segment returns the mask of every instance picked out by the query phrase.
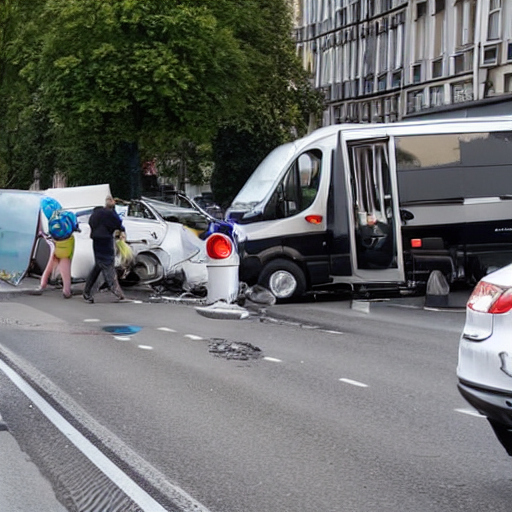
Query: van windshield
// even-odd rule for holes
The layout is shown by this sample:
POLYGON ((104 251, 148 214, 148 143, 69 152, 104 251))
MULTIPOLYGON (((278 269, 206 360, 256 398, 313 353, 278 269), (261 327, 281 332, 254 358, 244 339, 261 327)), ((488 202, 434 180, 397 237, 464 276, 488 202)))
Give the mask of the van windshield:
POLYGON ((293 143, 288 143, 274 149, 260 164, 253 173, 232 202, 231 208, 240 209, 249 209, 262 202, 265 198, 273 189, 280 177, 283 171, 287 168, 287 164, 294 154, 294 147, 293 143))

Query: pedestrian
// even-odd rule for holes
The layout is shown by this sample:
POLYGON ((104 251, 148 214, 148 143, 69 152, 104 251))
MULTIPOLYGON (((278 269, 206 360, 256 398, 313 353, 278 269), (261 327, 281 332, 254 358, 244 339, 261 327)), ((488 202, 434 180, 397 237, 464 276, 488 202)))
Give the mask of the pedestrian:
POLYGON ((84 300, 89 303, 94 303, 94 291, 97 279, 101 273, 110 291, 120 300, 126 300, 118 281, 115 266, 115 247, 114 232, 118 229, 121 233, 121 238, 125 240, 125 229, 119 216, 115 210, 115 201, 111 196, 107 196, 105 202, 105 207, 95 207, 89 219, 89 224, 91 229, 90 236, 92 240, 95 264, 86 281, 83 293, 84 300))
POLYGON ((74 231, 80 231, 75 214, 67 211, 56 210, 49 220, 49 228, 50 238, 48 239, 50 246, 50 256, 45 269, 41 277, 39 288, 34 293, 40 295, 46 288, 51 275, 58 269, 62 278, 64 298, 68 299, 72 297, 71 284, 71 265, 75 244, 74 231))

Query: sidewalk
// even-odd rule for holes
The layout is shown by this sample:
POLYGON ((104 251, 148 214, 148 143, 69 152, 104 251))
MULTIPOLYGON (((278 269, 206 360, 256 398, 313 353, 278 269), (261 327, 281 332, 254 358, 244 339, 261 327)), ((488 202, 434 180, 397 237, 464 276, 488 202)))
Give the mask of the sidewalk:
MULTIPOLYGON (((40 473, 36 465, 32 462, 27 454, 21 450, 15 439, 8 431, 8 426, 3 421, 0 413, 0 510, 8 512, 66 512, 66 508, 61 505, 57 499, 49 481, 40 473)), ((31 278, 26 278, 16 287, 0 280, 0 292, 5 300, 11 294, 15 295, 35 290, 39 285, 39 279, 31 278)))
POLYGON ((66 512, 65 508, 59 503, 49 482, 39 471, 37 467, 19 447, 13 436, 8 432, 7 428, 0 415, 0 451, 1 455, 0 470, 0 510, 8 512, 66 512))

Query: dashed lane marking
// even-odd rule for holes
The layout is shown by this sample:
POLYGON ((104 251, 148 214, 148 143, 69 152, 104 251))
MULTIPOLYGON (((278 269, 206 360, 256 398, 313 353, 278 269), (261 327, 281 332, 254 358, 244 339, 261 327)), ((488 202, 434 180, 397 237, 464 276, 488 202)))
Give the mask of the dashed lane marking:
POLYGON ((364 383, 357 381, 345 378, 340 378, 339 381, 355 386, 360 387, 364 387, 364 388, 368 387, 368 385, 364 383))
POLYGON ((100 319, 92 318, 87 318, 89 319, 84 319, 83 322, 88 323, 100 322, 100 319))
POLYGON ((166 327, 160 327, 156 329, 161 331, 175 333, 178 332, 174 329, 173 329, 166 327))
POLYGON ((148 345, 138 345, 138 349, 139 348, 143 350, 153 350, 153 347, 148 345))
POLYGON ((262 358, 265 360, 271 362, 282 362, 282 360, 275 358, 266 356, 262 358))
POLYGON ((184 337, 192 340, 199 341, 197 340, 202 340, 204 339, 200 336, 195 335, 191 334, 185 334, 184 337))

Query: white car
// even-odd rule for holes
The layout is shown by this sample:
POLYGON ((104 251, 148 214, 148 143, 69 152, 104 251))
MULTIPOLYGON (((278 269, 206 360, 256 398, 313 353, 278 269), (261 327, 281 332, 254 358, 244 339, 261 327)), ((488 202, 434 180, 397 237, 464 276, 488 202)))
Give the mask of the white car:
POLYGON ((484 277, 476 286, 468 301, 466 309, 466 321, 460 340, 457 372, 459 390, 464 398, 481 414, 487 417, 497 437, 508 453, 512 457, 512 265, 508 265, 484 277))

